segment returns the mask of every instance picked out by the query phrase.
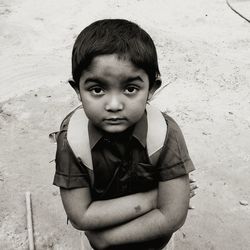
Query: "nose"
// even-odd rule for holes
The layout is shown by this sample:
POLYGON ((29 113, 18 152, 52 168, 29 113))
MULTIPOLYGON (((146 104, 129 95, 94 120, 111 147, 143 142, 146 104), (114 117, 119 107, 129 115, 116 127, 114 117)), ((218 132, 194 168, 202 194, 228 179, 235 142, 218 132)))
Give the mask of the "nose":
POLYGON ((108 100, 105 106, 106 111, 113 112, 117 112, 123 110, 124 106, 124 104, 123 104, 121 99, 119 95, 111 95, 108 99, 108 100))

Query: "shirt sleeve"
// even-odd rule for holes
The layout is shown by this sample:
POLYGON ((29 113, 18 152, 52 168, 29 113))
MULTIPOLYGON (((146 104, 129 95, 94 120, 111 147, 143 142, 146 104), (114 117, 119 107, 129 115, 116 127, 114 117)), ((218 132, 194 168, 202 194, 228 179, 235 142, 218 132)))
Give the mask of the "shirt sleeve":
POLYGON ((57 139, 56 164, 56 172, 55 172, 53 184, 59 187, 67 189, 86 187, 89 187, 89 174, 87 168, 82 164, 80 160, 77 159, 72 150, 67 140, 67 131, 61 131, 58 136, 57 139))
POLYGON ((165 114, 164 116, 168 125, 168 130, 164 145, 162 151, 160 155, 158 167, 159 173, 159 181, 164 181, 176 178, 181 176, 187 174, 195 169, 192 161, 190 158, 186 144, 182 133, 178 125, 172 118, 165 114))

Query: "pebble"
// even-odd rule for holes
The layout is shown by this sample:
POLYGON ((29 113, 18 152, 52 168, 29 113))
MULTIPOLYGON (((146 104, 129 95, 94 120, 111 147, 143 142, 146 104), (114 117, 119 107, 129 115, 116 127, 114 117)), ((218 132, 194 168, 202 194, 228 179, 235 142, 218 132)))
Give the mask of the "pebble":
POLYGON ((247 206, 248 205, 248 201, 244 200, 239 201, 240 204, 244 206, 247 206))

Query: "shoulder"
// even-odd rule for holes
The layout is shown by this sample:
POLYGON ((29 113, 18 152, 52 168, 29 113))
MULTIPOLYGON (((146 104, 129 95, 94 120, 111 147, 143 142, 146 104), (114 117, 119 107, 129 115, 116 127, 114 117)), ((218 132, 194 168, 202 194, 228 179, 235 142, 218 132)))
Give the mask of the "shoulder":
POLYGON ((56 139, 57 146, 55 162, 56 162, 56 171, 53 183, 58 186, 69 189, 73 188, 84 187, 89 187, 89 176, 90 172, 80 159, 79 159, 77 154, 75 154, 74 147, 72 149, 72 144, 70 144, 68 136, 70 122, 77 109, 75 109, 66 116, 63 120, 61 124, 60 130, 61 131, 57 132, 56 139))
POLYGON ((182 131, 181 130, 179 126, 175 120, 170 116, 164 112, 162 112, 164 118, 168 126, 168 128, 171 132, 173 131, 178 132, 182 131))
POLYGON ((68 113, 61 123, 60 127, 60 131, 65 130, 69 129, 68 128, 68 127, 70 120, 75 113, 77 113, 78 110, 82 109, 82 106, 79 106, 73 110, 69 113, 68 113))
POLYGON ((66 116, 62 121, 60 126, 60 130, 57 132, 55 132, 55 140, 57 144, 57 156, 64 155, 65 155, 66 151, 67 153, 68 151, 71 156, 73 152, 69 143, 68 138, 68 131, 69 125, 71 120, 74 115, 81 107, 78 107, 76 108, 66 115, 66 116))
POLYGON ((177 153, 183 156, 186 155, 188 155, 188 152, 184 136, 180 127, 177 123, 172 117, 165 113, 163 113, 163 115, 167 124, 168 129, 167 132, 164 144, 164 148, 169 150, 177 154, 177 153))
POLYGON ((167 132, 166 136, 165 143, 169 140, 174 140, 178 143, 180 144, 185 143, 184 137, 181 129, 177 122, 170 116, 164 112, 163 111, 163 116, 167 124, 167 132))
POLYGON ((171 117, 165 113, 163 115, 167 124, 168 124, 168 129, 163 148, 160 157, 159 165, 160 173, 160 180, 163 181, 171 179, 187 174, 195 169, 191 159, 190 158, 186 143, 182 132, 179 126, 175 120, 171 117))

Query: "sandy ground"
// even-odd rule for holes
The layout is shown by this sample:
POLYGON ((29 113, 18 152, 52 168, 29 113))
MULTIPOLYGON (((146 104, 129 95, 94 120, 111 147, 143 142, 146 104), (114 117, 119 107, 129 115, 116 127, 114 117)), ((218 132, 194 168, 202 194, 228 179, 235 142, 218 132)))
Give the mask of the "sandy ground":
MULTIPOLYGON (((79 233, 66 223, 66 218, 57 188, 53 184, 55 144, 49 143, 48 133, 57 130, 62 119, 78 102, 66 81, 70 75, 70 55, 74 39, 81 29, 93 21, 102 18, 126 18, 137 22, 151 34, 157 46, 161 71, 165 88, 155 97, 154 104, 174 117, 183 129, 191 156, 197 169, 194 173, 199 185, 198 193, 192 202, 196 209, 190 210, 185 225, 176 233, 175 250, 204 250, 208 249, 227 250, 250 250, 250 205, 241 205, 240 201, 250 202, 250 111, 250 25, 229 9, 224 0, 165 1, 161 0, 151 1, 147 0, 127 1, 112 0, 98 1, 63 0, 59 1, 51 0, 35 1, 0 0, 0 42, 1 46, 0 79, 0 213, 0 249, 28 249, 25 201, 25 192, 30 191, 32 195, 33 214, 36 249, 52 249, 73 250, 80 249, 79 233)), ((249 1, 242 1, 249 7, 249 1)))

